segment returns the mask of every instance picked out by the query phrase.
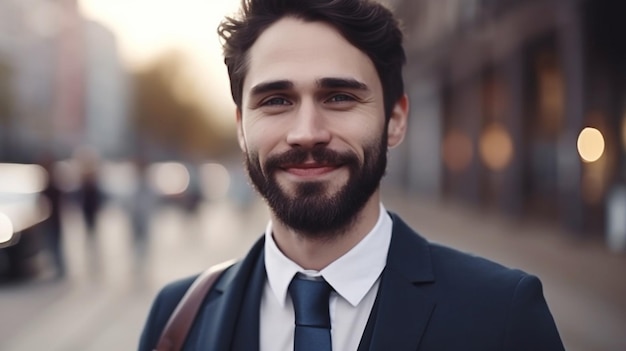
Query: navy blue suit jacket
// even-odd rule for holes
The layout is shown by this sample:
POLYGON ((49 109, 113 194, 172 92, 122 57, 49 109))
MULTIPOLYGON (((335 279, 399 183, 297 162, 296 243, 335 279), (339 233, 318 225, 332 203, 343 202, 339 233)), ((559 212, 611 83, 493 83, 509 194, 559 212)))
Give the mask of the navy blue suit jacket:
MULTIPOLYGON (((487 260, 428 242, 412 230, 396 214, 391 214, 393 219, 393 233, 386 266, 383 272, 371 323, 368 327, 369 334, 358 350, 383 351, 460 351, 560 351, 564 349, 552 316, 546 304, 539 279, 522 271, 510 269, 487 260)), ((203 351, 258 350, 259 303, 265 278, 263 259, 263 237, 252 248, 244 259, 227 270, 207 296, 186 341, 184 349, 203 351)), ((159 336, 171 313, 195 277, 191 277, 171 284, 163 288, 154 302, 142 334, 139 347, 139 351, 150 351, 155 347, 159 336)))

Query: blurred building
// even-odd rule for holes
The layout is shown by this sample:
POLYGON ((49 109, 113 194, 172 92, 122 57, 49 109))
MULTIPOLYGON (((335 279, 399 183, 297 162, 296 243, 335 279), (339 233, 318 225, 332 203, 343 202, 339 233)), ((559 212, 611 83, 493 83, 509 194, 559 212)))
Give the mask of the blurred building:
POLYGON ((3 72, 0 79, 1 92, 0 143, 0 155, 5 159, 13 161, 19 160, 26 151, 25 148, 34 144, 36 140, 47 138, 49 133, 54 100, 53 92, 56 60, 52 60, 55 50, 55 32, 53 20, 54 12, 47 8, 57 8, 48 1, 39 1, 36 5, 31 1, 8 0, 0 2, 0 64, 3 72))
POLYGON ((411 113, 408 140, 394 157, 390 177, 405 184, 417 194, 447 198, 521 217, 538 217, 561 222, 565 228, 581 233, 603 233, 608 200, 614 188, 624 185, 626 73, 626 42, 620 37, 626 28, 626 22, 621 18, 626 12, 626 2, 604 0, 389 0, 402 19, 405 28, 408 58, 406 86, 411 98, 411 113))
POLYGON ((0 161, 22 162, 33 158, 42 150, 52 151, 59 155, 68 155, 72 149, 81 144, 91 144, 105 154, 121 154, 126 146, 123 142, 128 123, 127 80, 119 60, 114 36, 102 26, 84 19, 81 14, 76 0, 3 0, 0 4, 0 161))
POLYGON ((84 136, 87 143, 97 148, 101 153, 110 157, 127 156, 131 153, 133 145, 131 143, 132 123, 130 119, 130 107, 132 95, 131 79, 120 60, 116 39, 111 31, 97 22, 91 21, 84 21, 86 66, 85 71, 85 82, 87 86, 85 100, 85 113, 86 123, 84 136))

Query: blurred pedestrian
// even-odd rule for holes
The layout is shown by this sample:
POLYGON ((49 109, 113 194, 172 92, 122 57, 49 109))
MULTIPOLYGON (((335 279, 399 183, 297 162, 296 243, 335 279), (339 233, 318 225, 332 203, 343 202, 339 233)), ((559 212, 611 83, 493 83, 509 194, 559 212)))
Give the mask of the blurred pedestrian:
POLYGON ((158 200, 156 193, 149 182, 147 176, 147 164, 142 159, 138 159, 135 163, 136 169, 136 177, 135 188, 131 200, 131 209, 130 214, 133 233, 134 254, 136 267, 138 274, 144 274, 144 268, 149 242, 150 222, 158 200))
POLYGON ((79 194, 79 202, 86 228, 87 235, 89 240, 94 240, 96 229, 98 215, 104 201, 104 196, 99 184, 99 158, 96 152, 90 149, 82 149, 77 154, 78 160, 80 167, 81 174, 79 194))
MULTIPOLYGON (((405 56, 399 24, 390 11, 374 0, 245 0, 239 16, 225 19, 220 28, 236 111, 237 134, 251 181, 271 209, 267 230, 241 261, 229 266, 219 276, 194 311, 182 316, 194 322, 189 332, 166 341, 185 340, 184 350, 316 350, 526 351, 561 351, 563 347, 538 277, 427 241, 382 204, 379 184, 385 172, 388 151, 401 143, 406 131, 409 101, 403 87, 402 72, 405 56)), ((140 351, 153 350, 170 316, 188 289, 199 294, 194 276, 165 286, 154 302, 140 342, 140 351)), ((174 324, 172 330, 175 334, 184 324, 174 324)))
POLYGON ((97 174, 93 171, 87 171, 83 176, 81 184, 81 207, 85 221, 87 232, 91 236, 95 235, 97 216, 101 208, 102 202, 102 196, 98 182, 97 174))
POLYGON ((74 152, 74 158, 79 167, 80 177, 80 183, 77 195, 78 203, 84 222, 85 228, 87 251, 87 266, 92 278, 97 278, 101 272, 102 265, 100 249, 98 245, 97 229, 98 219, 104 200, 104 194, 100 186, 100 159, 98 151, 88 146, 81 146, 74 152))
POLYGON ((39 225, 44 234, 46 244, 54 265, 56 277, 61 278, 65 276, 66 272, 66 268, 63 250, 62 233, 61 212, 62 192, 59 186, 54 167, 56 160, 50 155, 45 155, 41 161, 41 165, 47 173, 47 185, 41 194, 43 199, 42 199, 49 212, 49 216, 39 225))

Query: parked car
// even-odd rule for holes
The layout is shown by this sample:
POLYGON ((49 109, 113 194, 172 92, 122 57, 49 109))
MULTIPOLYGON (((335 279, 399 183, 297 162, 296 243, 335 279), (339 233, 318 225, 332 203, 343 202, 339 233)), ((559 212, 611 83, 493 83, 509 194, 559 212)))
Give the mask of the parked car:
POLYGON ((45 246, 41 233, 37 229, 37 225, 47 218, 50 209, 42 202, 41 193, 44 189, 47 181, 47 173, 40 166, 29 164, 0 164, 0 281, 10 280, 30 276, 36 273, 39 268, 37 264, 37 256, 45 246))

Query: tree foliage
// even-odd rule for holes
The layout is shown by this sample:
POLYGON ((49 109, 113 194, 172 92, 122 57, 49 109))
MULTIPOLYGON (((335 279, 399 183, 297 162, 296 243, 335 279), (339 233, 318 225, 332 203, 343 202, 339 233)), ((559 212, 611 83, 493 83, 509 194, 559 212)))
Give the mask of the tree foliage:
POLYGON ((150 66, 134 74, 134 122, 138 137, 144 141, 148 140, 152 143, 156 143, 172 151, 183 155, 200 156, 215 156, 224 152, 233 145, 233 137, 220 132, 214 118, 203 107, 196 97, 200 95, 193 87, 193 82, 184 76, 185 62, 182 56, 174 52, 166 54, 158 59, 150 66))

